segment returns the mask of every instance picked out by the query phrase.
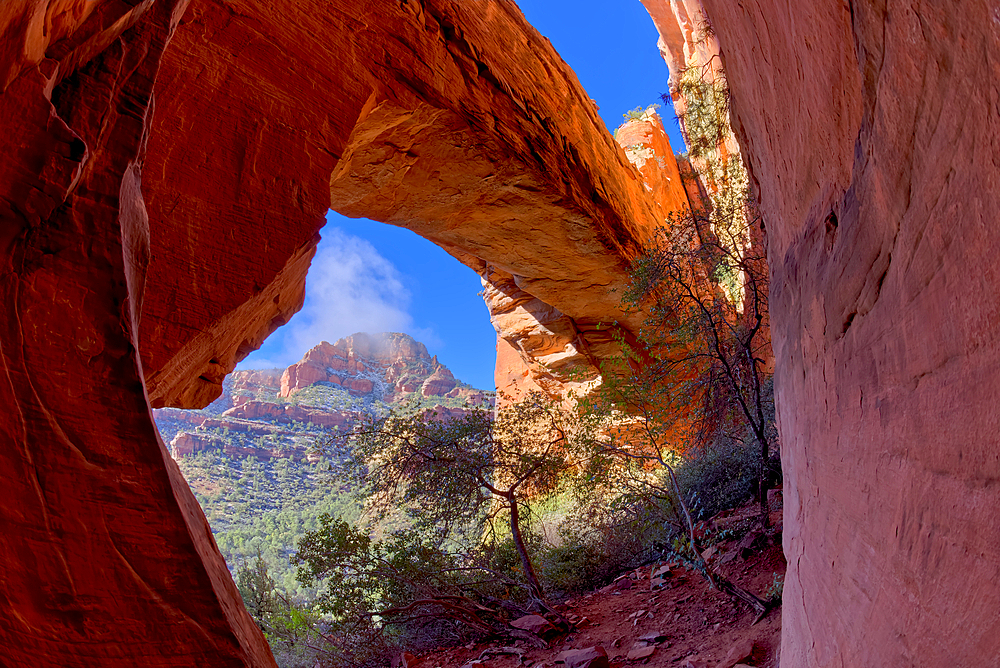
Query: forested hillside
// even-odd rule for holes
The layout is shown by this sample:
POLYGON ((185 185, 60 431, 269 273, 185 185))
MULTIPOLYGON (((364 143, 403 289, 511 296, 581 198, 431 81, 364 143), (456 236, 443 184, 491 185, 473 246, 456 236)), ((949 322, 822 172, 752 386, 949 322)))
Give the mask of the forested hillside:
POLYGON ((415 410, 432 408, 448 415, 460 415, 465 406, 490 404, 493 394, 476 390, 455 379, 449 370, 428 354, 424 345, 403 334, 357 334, 332 344, 324 342, 310 350, 300 362, 286 369, 236 371, 225 381, 223 395, 204 410, 159 409, 153 412, 160 432, 206 513, 218 545, 231 570, 261 554, 267 562, 276 581, 290 594, 308 595, 296 581, 288 560, 299 537, 319 527, 318 518, 325 513, 350 520, 358 518, 359 506, 354 494, 331 474, 349 453, 335 445, 330 437, 339 430, 347 430, 362 416, 380 416, 401 405, 415 410))

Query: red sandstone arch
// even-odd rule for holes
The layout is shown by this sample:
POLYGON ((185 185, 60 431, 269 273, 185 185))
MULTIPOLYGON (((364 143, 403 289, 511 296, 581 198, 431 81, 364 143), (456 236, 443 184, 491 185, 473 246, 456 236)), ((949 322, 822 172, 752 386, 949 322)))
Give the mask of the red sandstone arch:
POLYGON ((324 4, 207 3, 193 6, 185 16, 159 72, 157 108, 145 174, 152 243, 150 279, 158 287, 144 303, 142 348, 153 405, 194 405, 217 393, 222 377, 249 348, 256 348, 273 319, 283 320, 300 299, 301 277, 326 209, 408 226, 484 274, 487 264, 512 277, 518 288, 568 316, 562 336, 586 358, 606 351, 610 339, 594 327, 619 312, 609 288, 622 280, 623 262, 644 230, 663 220, 597 114, 596 107, 546 41, 527 25, 512 2, 324 4), (206 257, 223 256, 235 269, 222 278, 206 257), (216 292, 179 310, 196 285, 216 292), (231 320, 254 323, 249 332, 231 326, 231 320), (269 248, 261 255, 258 240, 269 248))
POLYGON ((605 128, 577 79, 510 1, 250 2, 162 0, 86 2, 14 4, 0 10, 3 135, 0 150, 0 212, 5 259, 0 290, 6 310, 0 337, 3 366, 0 468, 7 489, 0 497, 0 654, 6 664, 46 666, 272 666, 269 650, 243 608, 200 509, 158 437, 149 405, 199 406, 216 397, 223 375, 301 305, 305 274, 326 209, 407 225, 486 274, 532 312, 551 315, 552 333, 572 359, 596 359, 611 343, 596 324, 622 315, 608 289, 621 281, 638 238, 664 217, 605 128))

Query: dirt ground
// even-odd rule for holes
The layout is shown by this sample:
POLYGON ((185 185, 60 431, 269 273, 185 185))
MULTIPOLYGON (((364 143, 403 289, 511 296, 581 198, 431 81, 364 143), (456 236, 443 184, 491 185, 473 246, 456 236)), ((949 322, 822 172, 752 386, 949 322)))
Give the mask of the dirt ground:
MULTIPOLYGON (((510 645, 481 644, 432 652, 407 663, 409 668, 562 668, 560 653, 573 649, 603 646, 612 668, 629 666, 714 668, 733 665, 725 659, 736 647, 748 648, 752 642, 752 653, 739 663, 758 667, 777 668, 781 621, 780 605, 755 624, 756 614, 749 606, 709 587, 702 576, 675 564, 660 563, 629 572, 605 588, 564 602, 558 607, 579 629, 567 636, 551 638, 548 649, 533 648, 519 641, 510 645), (660 584, 651 582, 650 575, 665 565, 671 568, 660 584), (630 651, 652 646, 651 655, 629 659, 630 651)), ((736 584, 764 599, 777 578, 784 578, 785 562, 781 549, 780 491, 771 506, 773 530, 766 533, 758 531, 717 544, 709 559, 722 574, 736 584)), ((756 508, 748 507, 718 515, 712 522, 718 527, 747 525, 756 508)))

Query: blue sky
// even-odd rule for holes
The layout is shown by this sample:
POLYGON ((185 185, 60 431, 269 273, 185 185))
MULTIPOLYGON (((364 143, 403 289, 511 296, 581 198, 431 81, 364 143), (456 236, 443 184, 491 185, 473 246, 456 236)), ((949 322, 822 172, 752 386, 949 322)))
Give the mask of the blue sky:
MULTIPOLYGON (((495 358, 495 334, 479 292, 482 288, 478 275, 433 244, 405 229, 361 219, 349 219, 330 211, 307 282, 305 307, 238 366, 243 369, 287 366, 299 360, 306 350, 324 340, 332 341, 359 331, 404 331, 420 341, 461 379, 479 388, 492 389, 495 358)), ((596 102, 610 131, 618 126, 627 110, 660 102, 669 72, 658 51, 656 30, 639 0, 570 1, 560 0, 522 0, 517 2, 528 19, 553 45, 575 72, 585 89, 596 102)), ((661 113, 676 152, 683 146, 670 108, 661 104, 661 113)))

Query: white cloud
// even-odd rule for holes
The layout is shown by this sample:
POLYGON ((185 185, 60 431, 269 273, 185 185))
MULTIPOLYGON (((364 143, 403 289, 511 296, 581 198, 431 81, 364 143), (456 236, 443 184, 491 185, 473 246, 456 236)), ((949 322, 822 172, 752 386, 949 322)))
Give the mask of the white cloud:
MULTIPOLYGON (((298 361, 308 349, 324 340, 333 342, 342 337, 358 332, 414 331, 412 318, 408 313, 410 294, 399 271, 368 242, 332 227, 326 227, 307 278, 304 308, 272 335, 261 349, 247 357, 238 367, 243 369, 285 367, 298 361)), ((435 336, 433 332, 427 331, 426 335, 435 336)))

